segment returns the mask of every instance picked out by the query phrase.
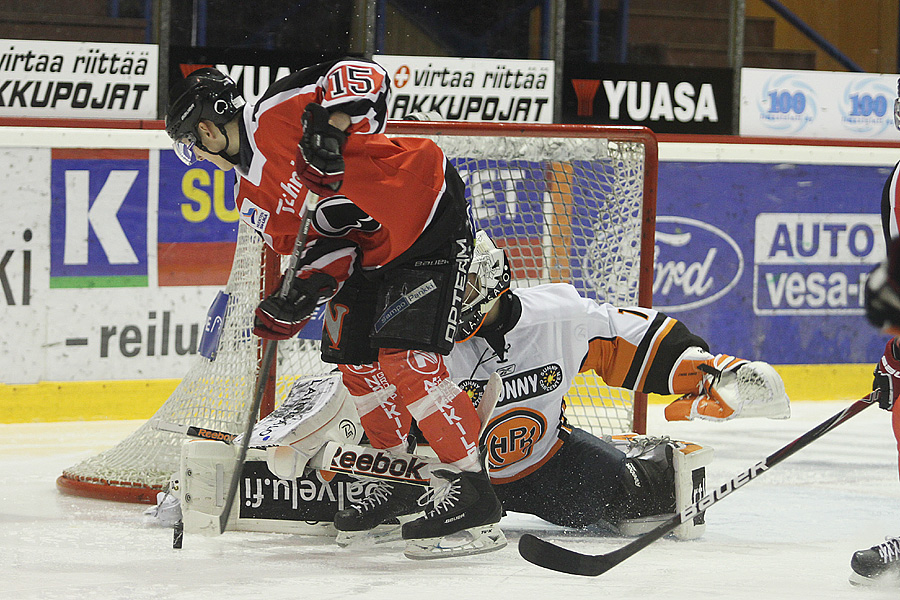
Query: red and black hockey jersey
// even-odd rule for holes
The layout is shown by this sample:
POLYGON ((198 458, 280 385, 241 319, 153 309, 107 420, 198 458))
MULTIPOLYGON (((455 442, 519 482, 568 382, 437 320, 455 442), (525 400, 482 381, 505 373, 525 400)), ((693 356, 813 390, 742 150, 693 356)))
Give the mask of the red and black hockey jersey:
POLYGON ((897 205, 898 199, 898 186, 900 186, 900 162, 894 168, 891 174, 886 181, 883 190, 882 196, 881 211, 883 231, 886 243, 886 248, 890 248, 890 243, 892 239, 900 236, 900 210, 897 205))
POLYGON ((358 263, 364 270, 381 268, 408 250, 435 218, 445 185, 446 158, 438 145, 424 138, 389 138, 384 134, 390 85, 384 69, 376 63, 360 59, 345 59, 306 68, 275 82, 255 104, 244 107, 241 166, 237 167, 236 200, 242 219, 257 231, 276 252, 287 255, 292 252, 300 223, 301 209, 309 190, 301 184, 295 173, 295 159, 302 134, 301 118, 307 104, 317 102, 333 112, 340 111, 352 117, 344 152, 345 176, 339 194, 320 199, 301 264, 304 270, 312 269, 327 272, 343 283, 358 263), (252 153, 245 161, 247 147, 252 153))

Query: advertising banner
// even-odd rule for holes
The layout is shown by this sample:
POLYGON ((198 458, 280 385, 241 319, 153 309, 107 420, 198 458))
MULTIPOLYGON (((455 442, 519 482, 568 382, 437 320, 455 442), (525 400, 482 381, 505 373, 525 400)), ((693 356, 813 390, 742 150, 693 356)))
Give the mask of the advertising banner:
POLYGON ((408 113, 438 111, 445 120, 534 123, 552 123, 554 107, 554 62, 547 60, 527 60, 378 55, 372 58, 386 69, 392 80, 392 95, 388 109, 389 119, 401 119, 408 113))
POLYGON ((0 301, 7 326, 0 338, 0 353, 3 357, 2 382, 116 380, 182 377, 190 364, 189 357, 196 355, 208 307, 229 277, 234 250, 238 217, 233 198, 233 176, 202 162, 187 168, 170 150, 20 149, 0 150, 0 164, 6 176, 0 207, 9 216, 0 230, 0 301))
POLYGON ((567 60, 564 70, 563 100, 562 114, 564 123, 620 125, 643 125, 657 133, 732 134, 732 69, 586 63, 574 63, 567 60))
MULTIPOLYGON (((170 149, 114 150, 0 147, 0 167, 5 175, 0 210, 8 217, 0 223, 0 312, 5 326, 0 334, 0 382, 133 380, 182 377, 199 348, 209 308, 229 275, 237 225, 232 176, 203 163, 185 167, 170 149)), ((713 350, 780 364, 874 363, 883 351, 885 337, 865 321, 863 305, 865 277, 886 254, 879 217, 881 189, 900 151, 891 148, 669 143, 660 146, 653 306, 681 320, 710 343, 713 350)), ((524 160, 514 164, 464 163, 456 156, 455 162, 467 186, 474 219, 503 245, 507 231, 532 237, 538 245, 548 233, 545 194, 560 193, 548 185, 545 164, 524 160), (520 184, 499 188, 483 169, 516 169, 520 184)), ((572 208, 586 220, 570 224, 587 230, 591 222, 586 206, 573 196, 572 208)), ((303 337, 318 338, 322 327, 321 312, 303 332, 303 337)), ((517 277, 538 277, 539 262, 516 272, 517 277)), ((594 268, 569 257, 570 269, 594 268)), ((523 265, 522 257, 510 252, 514 264, 523 265)), ((577 186, 592 187, 592 183, 575 178, 577 186)))
MULTIPOLYGON (((552 123, 554 104, 554 61, 540 60, 527 60, 378 55, 372 58, 386 69, 391 80, 392 90, 388 113, 389 119, 400 119, 412 112, 437 111, 447 120, 536 123, 552 123)), ((239 52, 222 49, 173 48, 171 55, 171 77, 182 77, 199 65, 215 67, 233 78, 246 101, 255 102, 274 81, 304 67, 324 61, 323 57, 303 56, 277 51, 251 50, 239 52)))
POLYGON ((897 94, 897 75, 883 74, 743 68, 741 74, 740 135, 897 141, 898 134, 893 124, 893 104, 897 94))
POLYGON ((38 381, 44 372, 45 314, 46 299, 44 295, 49 269, 50 223, 50 197, 49 188, 50 150, 0 148, 0 170, 3 174, 3 192, 0 196, 0 210, 5 216, 0 222, 0 311, 3 326, 0 332, 0 383, 38 381))
POLYGON ((213 66, 233 79, 246 102, 254 103, 274 81, 304 67, 324 61, 319 56, 251 48, 213 48, 171 47, 170 52, 170 77, 173 81, 186 75, 201 66, 213 66))
POLYGON ((663 161, 660 166, 653 306, 683 321, 718 351, 780 364, 874 363, 883 351, 885 337, 869 325, 864 316, 865 277, 886 255, 879 214, 881 190, 891 168, 884 166, 827 165, 745 162, 696 163, 663 161))
POLYGON ((114 44, 110 43, 4 39, 0 43, 0 117, 114 118, 153 119, 157 118, 158 46, 150 44, 114 44))
POLYGON ((205 160, 186 167, 173 152, 164 151, 159 153, 159 187, 158 230, 155 248, 157 255, 158 283, 161 287, 173 286, 224 285, 231 270, 239 215, 234 198, 235 174, 231 171, 221 171, 205 160))

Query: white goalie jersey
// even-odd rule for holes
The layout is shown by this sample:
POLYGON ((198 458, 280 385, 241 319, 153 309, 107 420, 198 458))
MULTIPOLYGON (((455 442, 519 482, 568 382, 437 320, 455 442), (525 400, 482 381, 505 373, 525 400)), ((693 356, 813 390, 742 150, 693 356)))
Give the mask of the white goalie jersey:
POLYGON ((505 483, 519 479, 537 470, 559 449, 571 428, 565 424, 563 409, 564 397, 578 372, 593 370, 609 385, 640 390, 660 341, 677 321, 651 309, 615 307, 583 298, 570 284, 548 284, 530 288, 521 288, 512 292, 521 302, 521 315, 514 328, 505 334, 506 354, 502 359, 483 338, 476 336, 457 344, 446 360, 451 377, 477 401, 490 374, 496 371, 503 379, 503 392, 482 437, 492 480, 496 483, 505 483))

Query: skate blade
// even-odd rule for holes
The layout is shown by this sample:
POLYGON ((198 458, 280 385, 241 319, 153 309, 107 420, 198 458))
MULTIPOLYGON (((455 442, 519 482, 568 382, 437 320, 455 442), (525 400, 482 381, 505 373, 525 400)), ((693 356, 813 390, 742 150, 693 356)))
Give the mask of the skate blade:
POLYGON ((876 588, 896 588, 900 583, 900 572, 896 573, 886 573, 870 577, 863 576, 851 570, 849 578, 849 583, 854 586, 876 588))
POLYGON ((408 539, 404 555, 408 558, 416 560, 422 560, 481 554, 498 550, 506 546, 508 542, 504 534, 496 524, 491 524, 471 528, 443 537, 412 539, 408 539))
POLYGON ((379 525, 374 528, 369 530, 353 531, 338 531, 335 540, 337 545, 343 547, 354 546, 358 547, 388 543, 401 540, 402 538, 402 525, 417 518, 423 514, 421 512, 397 517, 395 522, 379 525))

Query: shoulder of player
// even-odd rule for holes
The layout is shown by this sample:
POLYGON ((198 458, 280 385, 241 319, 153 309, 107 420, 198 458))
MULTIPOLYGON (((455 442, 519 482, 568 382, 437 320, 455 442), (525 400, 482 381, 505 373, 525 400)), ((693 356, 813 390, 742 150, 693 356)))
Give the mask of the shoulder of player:
POLYGON ((294 72, 276 81, 270 85, 256 103, 257 111, 261 105, 265 105, 270 102, 272 98, 282 97, 286 94, 293 96, 297 91, 314 90, 328 73, 341 60, 334 60, 309 66, 294 72))
POLYGON ((302 106, 317 100, 318 92, 325 78, 336 66, 345 61, 341 59, 312 65, 294 72, 272 83, 260 97, 253 103, 251 121, 257 121, 269 116, 277 116, 281 111, 289 111, 289 122, 300 122, 297 117, 298 103, 302 105, 299 110, 302 115, 302 106))
POLYGON ((582 297, 573 285, 566 283, 550 283, 532 287, 516 289, 513 293, 522 301, 523 314, 528 314, 528 321, 533 323, 551 321, 557 322, 580 317, 594 302, 582 297))

